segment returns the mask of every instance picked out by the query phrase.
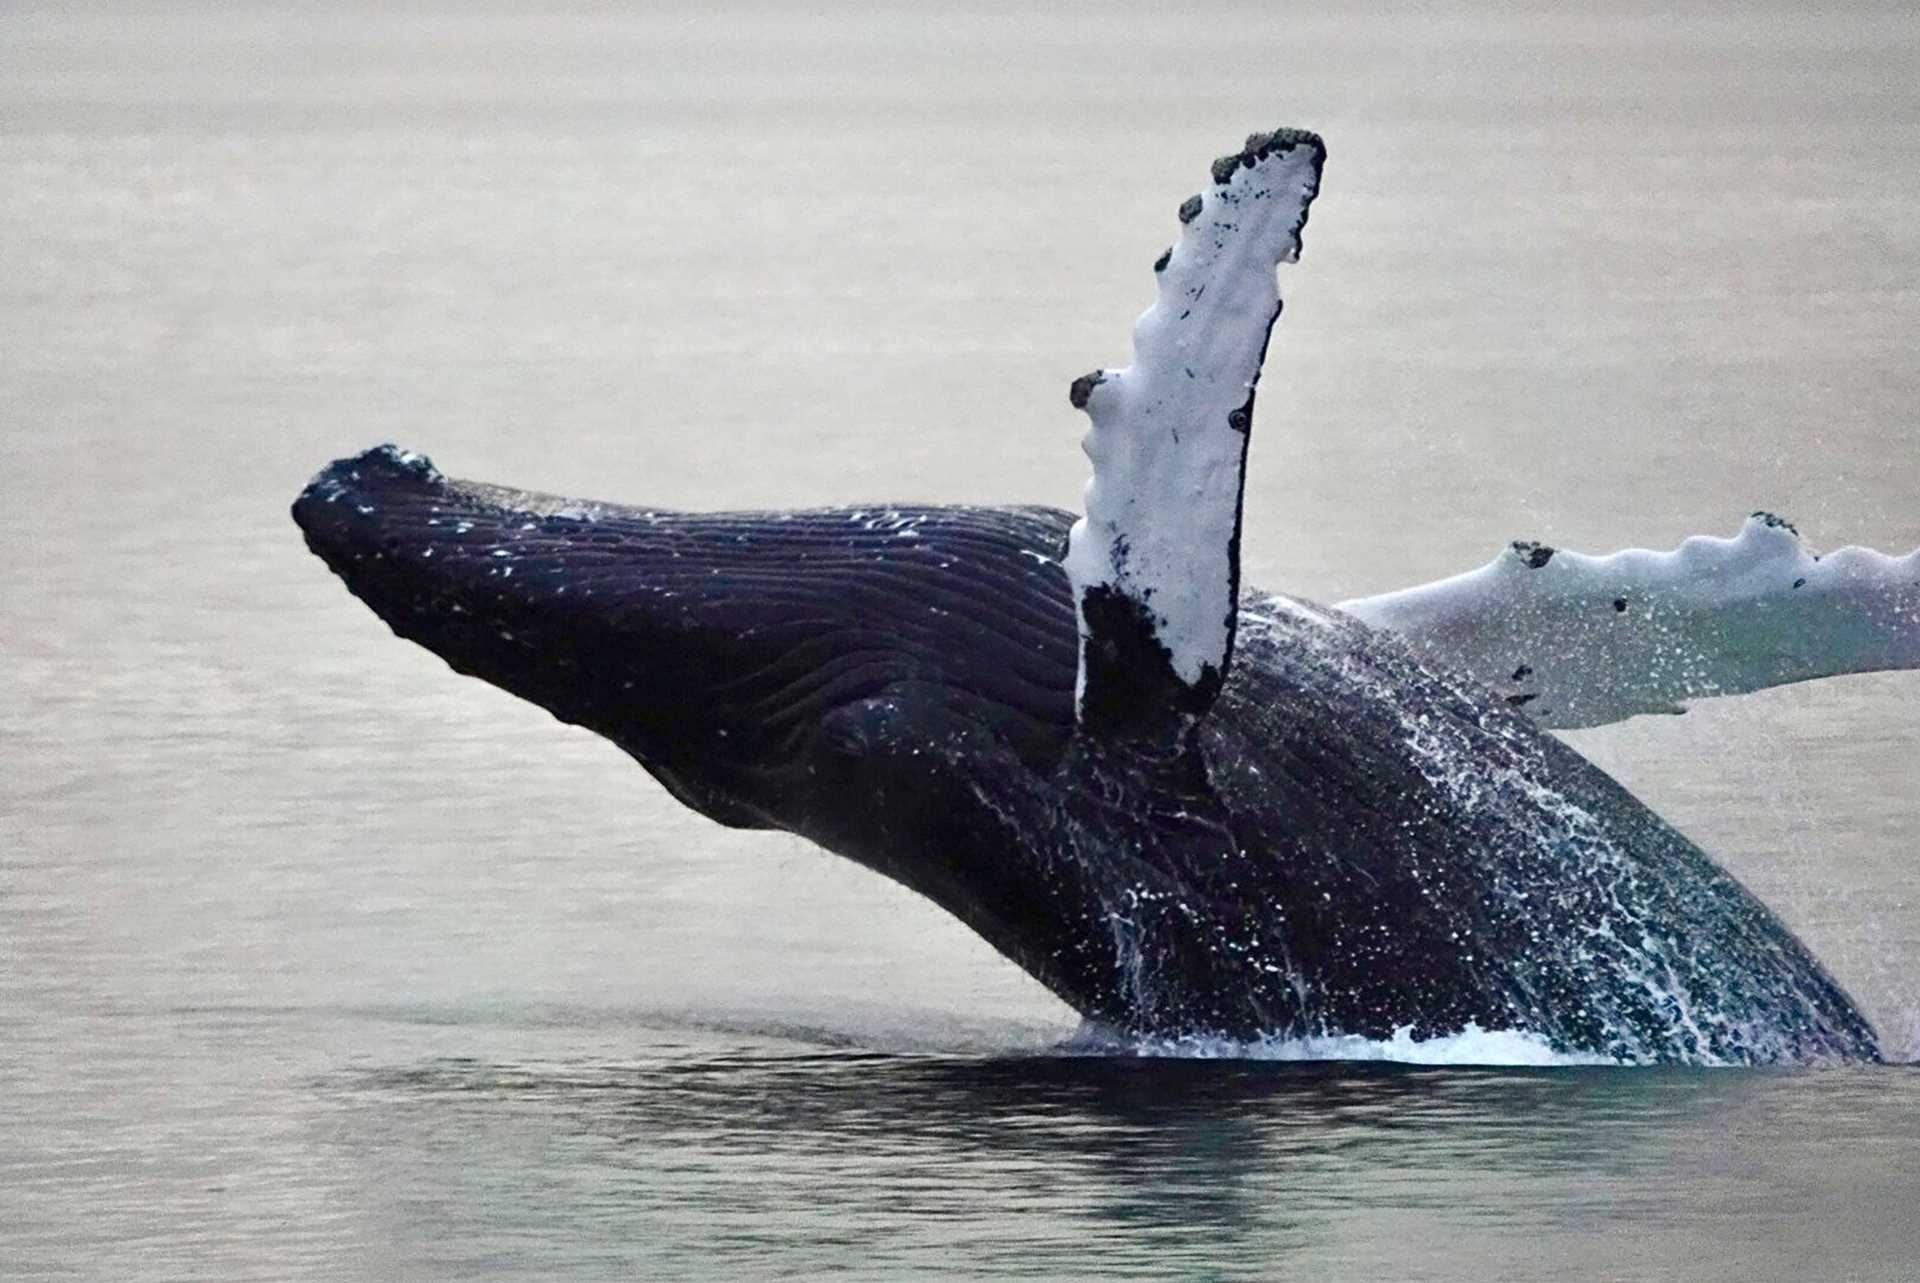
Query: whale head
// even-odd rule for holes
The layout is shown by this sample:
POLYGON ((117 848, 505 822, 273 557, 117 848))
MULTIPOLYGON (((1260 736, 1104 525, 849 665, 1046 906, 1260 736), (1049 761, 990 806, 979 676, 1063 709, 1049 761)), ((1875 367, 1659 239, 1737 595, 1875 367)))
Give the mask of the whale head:
POLYGON ((726 825, 794 830, 918 886, 926 871, 889 866, 901 826, 925 820, 927 791, 900 787, 916 815, 847 803, 862 794, 883 802, 888 780, 931 764, 930 746, 998 756, 1008 771, 1049 771, 1071 734, 1076 638, 1068 585, 1057 561, 1070 518, 1050 509, 877 506, 768 513, 686 513, 572 500, 449 479, 420 455, 387 445, 326 467, 292 507, 310 548, 400 636, 432 650, 458 672, 478 677, 616 742, 689 806, 726 825))

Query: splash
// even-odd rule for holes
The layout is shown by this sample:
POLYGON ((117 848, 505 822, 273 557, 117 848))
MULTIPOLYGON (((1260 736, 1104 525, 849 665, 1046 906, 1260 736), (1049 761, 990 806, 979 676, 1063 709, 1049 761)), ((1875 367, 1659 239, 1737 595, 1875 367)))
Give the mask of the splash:
POLYGON ((1243 1041, 1211 1037, 1126 1039, 1090 1026, 1082 1029, 1064 1049, 1083 1054, 1205 1060, 1388 1062, 1418 1065, 1511 1067, 1545 1067, 1613 1065, 1629 1063, 1590 1053, 1558 1051, 1538 1034, 1517 1030, 1484 1030, 1471 1023, 1459 1032, 1425 1039, 1415 1037, 1411 1025, 1399 1027, 1385 1040, 1343 1033, 1243 1041))
POLYGON ((1920 1064, 1920 1007, 1907 1007, 1883 1024, 1882 1053, 1889 1063, 1908 1065, 1920 1064))

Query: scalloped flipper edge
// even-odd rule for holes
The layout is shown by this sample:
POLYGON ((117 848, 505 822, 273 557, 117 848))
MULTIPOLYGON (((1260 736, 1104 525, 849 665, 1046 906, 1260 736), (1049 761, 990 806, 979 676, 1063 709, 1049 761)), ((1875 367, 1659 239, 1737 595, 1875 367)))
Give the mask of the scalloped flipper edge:
POLYGON ((1339 604, 1338 608, 1370 625, 1402 634, 1429 660, 1472 676, 1547 727, 1567 729, 1602 725, 1645 713, 1679 713, 1687 700, 1744 693, 1828 676, 1920 668, 1920 549, 1900 558, 1849 546, 1823 556, 1812 554, 1790 522, 1758 511, 1732 539, 1696 535, 1669 552, 1634 549, 1594 557, 1518 541, 1479 569, 1432 583, 1339 604))
POLYGON ((1205 713, 1220 689, 1231 658, 1239 587, 1238 551, 1245 463, 1256 384, 1281 304, 1274 267, 1297 260, 1309 208, 1318 190, 1326 152, 1320 137, 1310 132, 1284 129, 1252 136, 1242 150, 1214 162, 1212 187, 1181 205, 1182 237, 1156 264, 1158 298, 1134 325, 1134 362, 1123 369, 1103 369, 1073 382, 1069 399, 1093 421, 1082 445, 1094 467, 1085 492, 1085 516, 1073 525, 1065 566, 1072 585, 1081 634, 1075 709, 1082 729, 1098 735, 1154 737, 1205 713))

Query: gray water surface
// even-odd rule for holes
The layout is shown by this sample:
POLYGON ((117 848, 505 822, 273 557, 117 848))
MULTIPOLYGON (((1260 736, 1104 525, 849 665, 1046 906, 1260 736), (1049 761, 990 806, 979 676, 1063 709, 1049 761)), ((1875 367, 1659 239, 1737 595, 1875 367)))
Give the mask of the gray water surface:
MULTIPOLYGON (((1653 9, 1424 8, 1385 16, 1268 6, 852 8, 552 7, 538 14, 449 6, 6 7, 0 31, 0 1278, 276 1279, 904 1277, 1911 1279, 1920 1268, 1920 1083, 1911 1066, 1791 1073, 1128 1061, 1054 1055, 1073 1015, 931 906, 789 837, 725 831, 682 809, 617 751, 396 641, 304 552, 285 505, 327 459, 397 439, 456 475, 685 508, 906 500, 1076 503, 1086 472, 1067 381, 1120 360, 1181 200, 1243 132, 1286 122, 1322 131, 1332 156, 1263 385, 1244 544, 1248 582, 1332 600, 1466 570, 1518 536, 1594 552, 1733 531, 1755 507, 1784 512, 1818 545, 1919 546, 1920 27, 1906 8, 1759 6, 1678 21, 1653 9)), ((1757 890, 1861 1001, 1896 1055, 1920 1051, 1920 678, 1883 674, 1770 692, 1570 737, 1757 890)))

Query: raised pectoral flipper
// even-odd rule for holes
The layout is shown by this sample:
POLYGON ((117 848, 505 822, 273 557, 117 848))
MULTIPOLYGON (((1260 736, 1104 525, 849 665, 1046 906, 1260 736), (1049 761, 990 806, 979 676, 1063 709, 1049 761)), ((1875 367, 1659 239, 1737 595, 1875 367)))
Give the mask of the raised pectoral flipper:
POLYGON ((1438 663, 1471 674, 1548 727, 1575 728, 1615 722, 1640 713, 1679 713, 1684 700, 1741 693, 1829 676, 1920 667, 1920 551, 1896 558, 1857 546, 1816 557, 1789 523, 1768 513, 1754 513, 1734 538, 1693 537, 1668 553, 1634 549, 1598 557, 1517 542, 1484 567, 1441 581, 1341 604, 1339 608, 1374 626, 1401 633, 1438 663))
POLYGON ((1274 267, 1297 259, 1309 207, 1318 189, 1326 149, 1312 132, 1281 130, 1251 137, 1242 151, 1214 162, 1212 187, 1181 205, 1182 237, 1156 264, 1159 297, 1134 326, 1135 363, 1123 369, 1098 371, 1074 382, 1070 400, 1093 420, 1084 445, 1094 467, 1066 561, 1078 612, 1081 646, 1076 699, 1080 727, 1102 736, 1158 735, 1206 712, 1221 687, 1231 656, 1239 585, 1238 558, 1242 490, 1256 384, 1280 303, 1274 267))

